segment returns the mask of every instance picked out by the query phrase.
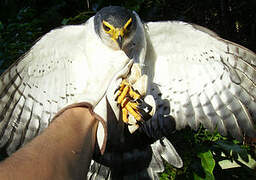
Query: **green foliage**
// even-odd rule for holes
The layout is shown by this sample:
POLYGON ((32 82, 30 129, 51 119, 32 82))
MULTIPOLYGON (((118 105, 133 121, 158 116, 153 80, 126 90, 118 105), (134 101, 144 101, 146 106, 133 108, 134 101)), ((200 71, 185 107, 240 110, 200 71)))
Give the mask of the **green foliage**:
POLYGON ((113 5, 123 6, 129 9, 134 10, 138 12, 142 9, 141 8, 146 1, 147 0, 133 0, 125 1, 115 0, 109 1, 100 0, 92 2, 92 6, 93 6, 95 10, 98 10, 106 6, 113 5))
POLYGON ((61 23, 62 25, 75 24, 80 24, 86 22, 84 21, 88 19, 96 13, 92 11, 84 11, 86 12, 82 12, 77 15, 74 17, 64 18, 61 23))
POLYGON ((248 157, 247 148, 249 147, 239 145, 238 142, 220 141, 222 140, 218 141, 214 144, 213 149, 216 155, 217 156, 221 156, 221 153, 225 154, 226 157, 231 159, 232 160, 237 160, 239 155, 244 161, 248 162, 248 157))
POLYGON ((161 179, 220 179, 224 178, 230 179, 231 175, 238 178, 244 179, 256 176, 256 173, 251 170, 246 166, 242 164, 239 160, 241 159, 248 163, 249 157, 248 159, 249 153, 251 157, 255 157, 255 153, 251 149, 253 148, 246 145, 242 145, 240 142, 229 137, 222 137, 218 132, 211 133, 205 129, 201 126, 198 131, 194 132, 188 128, 174 133, 172 137, 169 138, 180 155, 182 157, 184 164, 183 168, 179 169, 173 167, 169 165, 166 165, 166 170, 160 175, 161 179), (238 163, 242 167, 237 167, 239 170, 235 168, 230 169, 229 167, 224 167, 228 170, 224 170, 220 167, 219 163, 224 160, 232 161, 238 163))
POLYGON ((203 178, 195 172, 193 173, 194 175, 194 179, 197 180, 207 179, 208 180, 213 180, 215 179, 213 173, 213 172, 215 165, 215 161, 213 157, 212 152, 209 150, 205 152, 201 152, 197 155, 201 160, 201 164, 205 174, 205 178, 204 176, 203 178))
POLYGON ((35 13, 32 9, 28 8, 22 8, 17 15, 16 19, 11 21, 11 23, 5 25, 1 23, 0 26, 0 62, 3 62, 1 68, 1 69, 5 69, 15 60, 26 52, 30 47, 32 42, 36 40, 38 37, 42 35, 42 29, 39 24, 43 23, 38 19, 33 19, 35 13))

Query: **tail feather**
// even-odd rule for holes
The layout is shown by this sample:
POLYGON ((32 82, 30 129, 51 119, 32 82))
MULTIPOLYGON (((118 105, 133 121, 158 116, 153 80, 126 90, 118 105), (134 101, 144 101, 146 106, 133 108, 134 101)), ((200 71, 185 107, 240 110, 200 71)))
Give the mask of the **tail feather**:
POLYGON ((174 166, 178 168, 181 168, 183 166, 183 162, 181 158, 171 143, 167 138, 163 138, 162 140, 159 140, 155 142, 152 146, 153 152, 155 156, 159 156, 160 155, 165 161, 174 166))

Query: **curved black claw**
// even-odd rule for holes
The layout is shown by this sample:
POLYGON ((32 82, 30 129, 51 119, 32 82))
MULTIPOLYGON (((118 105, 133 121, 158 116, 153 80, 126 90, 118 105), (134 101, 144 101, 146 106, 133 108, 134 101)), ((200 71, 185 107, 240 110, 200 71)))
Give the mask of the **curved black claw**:
POLYGON ((150 119, 151 118, 153 117, 151 116, 150 113, 152 110, 153 109, 151 105, 147 104, 144 100, 140 99, 137 99, 136 101, 139 105, 137 107, 139 112, 142 117, 142 119, 146 121, 150 119))

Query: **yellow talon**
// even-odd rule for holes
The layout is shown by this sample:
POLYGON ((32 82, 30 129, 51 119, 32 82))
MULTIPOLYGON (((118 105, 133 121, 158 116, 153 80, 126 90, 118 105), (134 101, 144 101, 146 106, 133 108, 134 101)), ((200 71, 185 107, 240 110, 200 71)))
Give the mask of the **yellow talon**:
POLYGON ((127 94, 130 88, 130 87, 129 83, 125 80, 123 80, 120 85, 120 87, 116 96, 118 97, 117 102, 120 104, 123 100, 127 94))
POLYGON ((130 108, 133 108, 137 113, 138 110, 137 105, 138 107, 138 103, 134 102, 128 102, 128 105, 132 107, 130 108))
POLYGON ((126 123, 128 123, 128 110, 126 108, 122 108, 122 113, 123 121, 126 123))
POLYGON ((129 88, 130 90, 129 86, 125 86, 127 87, 123 88, 123 90, 119 96, 117 100, 117 103, 121 104, 121 102, 126 98, 124 97, 128 94, 129 88))
POLYGON ((127 98, 127 94, 132 100, 137 99, 141 97, 140 94, 139 94, 133 90, 131 86, 127 81, 128 80, 123 80, 120 85, 119 92, 118 90, 117 97, 117 103, 121 105, 123 122, 128 123, 128 112, 138 121, 140 121, 142 119, 137 107, 138 105, 139 104, 135 102, 131 102, 129 98, 127 98))
MULTIPOLYGON (((133 115, 137 121, 140 121, 141 119, 141 117, 139 113, 135 111, 129 101, 125 107, 128 111, 129 113, 130 111, 131 115, 133 115)), ((137 107, 136 108, 137 110, 137 107)))
POLYGON ((130 84, 125 80, 123 80, 120 85, 120 88, 117 94, 118 99, 117 100, 118 103, 120 104, 124 99, 127 94, 133 99, 139 99, 141 97, 140 94, 136 93, 132 88, 130 84))
POLYGON ((130 88, 129 95, 134 99, 139 99, 140 97, 140 95, 134 91, 132 90, 134 89, 130 88))

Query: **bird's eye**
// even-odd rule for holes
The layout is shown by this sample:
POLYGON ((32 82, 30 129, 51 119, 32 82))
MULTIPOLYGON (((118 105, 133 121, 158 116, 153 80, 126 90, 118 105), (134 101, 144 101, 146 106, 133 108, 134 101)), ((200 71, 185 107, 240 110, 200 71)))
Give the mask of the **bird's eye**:
POLYGON ((107 32, 108 32, 112 29, 109 27, 108 27, 103 21, 103 29, 107 32))
POLYGON ((105 31, 110 31, 110 28, 104 24, 103 23, 103 27, 105 31))

